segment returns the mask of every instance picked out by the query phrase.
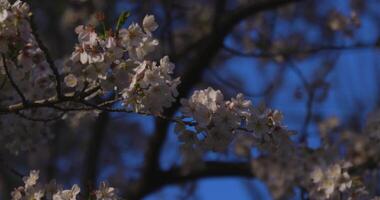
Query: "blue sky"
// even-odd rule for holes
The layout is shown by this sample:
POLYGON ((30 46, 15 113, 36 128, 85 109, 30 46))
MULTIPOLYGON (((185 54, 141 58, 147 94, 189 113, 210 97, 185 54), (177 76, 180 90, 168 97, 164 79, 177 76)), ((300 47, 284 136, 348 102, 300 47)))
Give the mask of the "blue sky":
MULTIPOLYGON (((326 79, 330 86, 325 102, 314 102, 313 112, 323 117, 337 116, 344 124, 348 116, 359 113, 362 124, 368 112, 374 109, 379 101, 378 96, 379 89, 378 81, 380 69, 377 62, 378 50, 367 49, 333 52, 335 66, 326 79)), ((273 79, 275 73, 280 66, 274 63, 267 65, 264 69, 259 67, 260 63, 254 58, 233 57, 226 62, 224 66, 218 68, 219 75, 227 80, 241 80, 246 92, 253 93, 259 91, 273 79)), ((281 110, 285 117, 285 124, 292 130, 300 130, 306 113, 305 101, 306 95, 299 78, 292 70, 286 69, 285 80, 280 89, 268 106, 281 110), (294 98, 294 91, 299 87, 304 98, 298 99, 294 98)), ((202 180, 198 182, 196 196, 202 200, 229 200, 234 199, 245 200, 251 199, 250 192, 244 185, 244 180, 232 178, 219 178, 202 180)), ((362 15, 362 25, 355 34, 355 40, 343 37, 338 39, 334 44, 343 45, 350 45, 356 43, 374 43, 380 34, 372 28, 375 24, 368 16, 362 15)), ((281 37, 296 31, 303 31, 311 42, 321 40, 321 33, 309 26, 302 19, 291 23, 280 23, 276 29, 275 37, 281 37)), ((295 61, 296 66, 303 73, 307 80, 312 80, 315 72, 321 65, 323 55, 332 52, 322 52, 302 61, 295 61)), ((162 164, 165 168, 175 163, 178 156, 178 150, 173 151, 173 146, 178 146, 175 134, 171 131, 162 164)), ((179 189, 172 186, 145 198, 149 200, 162 199, 178 199, 179 189)), ((309 125, 308 132, 308 145, 313 148, 319 148, 320 142, 315 123, 309 125)), ((256 199, 261 200, 271 199, 266 187, 257 180, 252 180, 255 189, 256 199)), ((346 13, 350 11, 345 0, 331 1, 337 10, 346 13)), ((148 131, 152 131, 154 127, 151 119, 137 117, 148 131)), ((235 43, 229 38, 224 42, 233 48, 240 49, 239 44, 235 43)), ((207 71, 205 77, 213 78, 213 71, 207 71)), ((263 98, 251 98, 255 105, 263 98)), ((123 4, 122 9, 129 9, 134 6, 123 4)), ((321 7, 319 11, 324 12, 331 7, 321 7)))

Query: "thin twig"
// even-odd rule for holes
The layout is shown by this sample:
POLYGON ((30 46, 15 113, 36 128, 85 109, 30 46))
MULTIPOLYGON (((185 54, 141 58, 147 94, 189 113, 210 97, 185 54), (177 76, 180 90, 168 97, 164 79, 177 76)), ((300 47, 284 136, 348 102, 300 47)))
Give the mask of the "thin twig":
POLYGON ((21 99, 24 106, 28 104, 28 102, 21 90, 17 85, 13 78, 12 77, 9 71, 6 61, 5 55, 3 54, 2 53, 2 58, 3 66, 5 70, 5 72, 13 88, 14 88, 21 99))
POLYGON ((306 109, 306 114, 301 130, 302 135, 301 139, 302 143, 305 138, 306 140, 307 132, 308 128, 312 118, 313 113, 313 106, 315 94, 315 90, 307 80, 303 73, 302 72, 290 58, 286 58, 289 63, 290 68, 292 69, 299 78, 300 79, 307 94, 306 109))
POLYGON ((28 121, 43 122, 48 122, 55 121, 61 119, 62 119, 62 118, 66 113, 67 112, 62 112, 57 116, 55 116, 51 118, 44 118, 34 117, 28 116, 24 114, 21 112, 17 112, 16 114, 25 119, 30 120, 28 121))
POLYGON ((9 162, 5 162, 2 156, 0 158, 0 165, 2 165, 9 171, 13 174, 20 178, 24 177, 25 175, 21 173, 20 172, 9 165, 9 162))
POLYGON ((5 76, 4 78, 0 85, 0 89, 4 88, 7 78, 5 76))
POLYGON ((264 96, 270 92, 274 87, 274 81, 270 83, 264 88, 263 87, 262 91, 256 92, 255 93, 251 92, 248 91, 243 88, 239 88, 238 86, 233 83, 229 81, 224 79, 216 70, 212 69, 209 70, 213 72, 212 74, 217 80, 218 81, 236 91, 240 91, 242 93, 246 96, 253 98, 263 97, 264 96))
POLYGON ((232 54, 238 56, 244 57, 261 58, 272 58, 278 56, 284 56, 284 57, 300 55, 304 55, 323 52, 324 51, 338 51, 359 50, 375 48, 378 48, 378 46, 374 44, 357 44, 353 45, 347 46, 325 45, 327 46, 314 47, 303 49, 290 49, 284 51, 272 52, 242 52, 231 47, 224 45, 223 49, 232 54))
POLYGON ((31 27, 32 33, 33 34, 38 45, 41 50, 43 51, 50 68, 52 71, 56 80, 56 90, 58 98, 59 99, 61 99, 63 96, 61 88, 61 77, 57 68, 55 65, 54 61, 50 55, 49 51, 40 38, 37 32, 37 27, 34 21, 34 19, 33 14, 30 18, 29 22, 31 27))

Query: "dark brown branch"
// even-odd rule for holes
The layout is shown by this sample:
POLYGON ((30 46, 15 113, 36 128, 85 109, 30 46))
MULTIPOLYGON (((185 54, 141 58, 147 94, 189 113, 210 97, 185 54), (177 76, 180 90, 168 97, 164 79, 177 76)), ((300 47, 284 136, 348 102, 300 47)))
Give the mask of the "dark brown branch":
POLYGON ((88 145, 86 155, 84 162, 84 175, 82 180, 82 184, 84 187, 83 193, 85 197, 89 197, 91 191, 93 191, 96 185, 97 177, 99 170, 99 160, 106 129, 107 125, 109 121, 109 114, 105 112, 99 113, 99 115, 94 125, 93 134, 89 141, 88 140, 88 145))
MULTIPOLYGON (((180 106, 179 99, 186 97, 197 83, 200 82, 202 75, 205 69, 210 66, 214 58, 222 47, 226 36, 231 32, 236 25, 246 18, 254 15, 260 12, 271 10, 297 2, 301 2, 303 0, 276 0, 272 1, 262 1, 248 4, 233 10, 219 21, 218 27, 198 41, 196 47, 195 45, 187 55, 194 55, 186 61, 187 65, 183 66, 186 70, 182 73, 181 80, 181 84, 178 89, 179 95, 173 106, 165 111, 164 116, 171 118, 180 106)), ((142 173, 141 182, 139 188, 137 188, 137 193, 147 187, 148 187, 154 174, 160 169, 159 160, 162 147, 166 139, 169 122, 162 119, 157 119, 155 126, 157 131, 150 139, 148 143, 148 148, 145 154, 145 161, 142 173)))
MULTIPOLYGON (((218 52, 223 46, 224 39, 240 21, 259 12, 275 9, 282 6, 302 0, 277 0, 275 1, 269 1, 254 3, 236 9, 220 21, 220 25, 218 29, 203 38, 196 48, 194 48, 195 56, 190 59, 185 67, 185 71, 181 77, 181 84, 178 89, 179 95, 175 104, 169 109, 168 109, 164 115, 169 117, 173 115, 180 105, 178 100, 187 96, 195 84, 199 82, 205 69, 209 66, 218 52)), ((148 165, 152 164, 151 168, 156 168, 158 163, 158 157, 163 141, 166 137, 166 132, 167 128, 163 128, 169 124, 158 120, 156 126, 158 131, 151 140, 151 148, 146 155, 148 160, 148 165)))
POLYGON ((7 80, 7 79, 5 76, 0 84, 0 89, 3 89, 6 84, 7 80))
POLYGON ((253 178, 255 177, 251 170, 249 163, 243 163, 221 162, 206 162, 203 168, 184 174, 182 169, 178 167, 163 172, 159 172, 155 174, 149 187, 144 188, 143 190, 137 198, 137 199, 142 198, 147 195, 169 185, 179 184, 189 182, 195 181, 206 178, 214 178, 237 177, 253 178))
POLYGON ((30 121, 41 122, 48 122, 55 121, 60 119, 64 116, 66 112, 62 112, 58 115, 50 118, 46 118, 34 117, 28 116, 24 114, 21 112, 17 112, 16 114, 21 117, 30 121))
POLYGON ((242 177, 253 178, 254 176, 251 169, 249 163, 223 162, 216 162, 213 161, 205 163, 205 167, 199 170, 196 170, 187 174, 183 174, 181 168, 173 168, 170 170, 162 173, 161 176, 163 177, 161 180, 164 185, 176 184, 191 181, 195 181, 204 178, 228 177, 242 177))
MULTIPOLYGON (((72 95, 63 95, 60 99, 56 96, 44 99, 37 100, 32 102, 28 102, 27 106, 23 103, 18 103, 4 107, 0 107, 0 114, 16 113, 22 110, 24 110, 36 108, 40 108, 44 107, 49 108, 59 109, 60 108, 56 106, 59 104, 67 102, 72 102, 81 103, 85 102, 84 100, 80 99, 76 96, 72 95)), ((101 88, 97 86, 89 89, 79 96, 82 97, 82 96, 86 97, 90 96, 97 92, 101 88)))
POLYGON ((15 167, 10 166, 9 162, 4 160, 3 155, 0 155, 0 168, 4 167, 7 171, 11 172, 11 173, 19 178, 21 178, 25 176, 25 175, 20 172, 14 168, 15 167))
POLYGON ((299 78, 300 79, 307 94, 306 109, 306 115, 303 124, 301 128, 301 132, 302 136, 301 138, 301 142, 305 142, 305 140, 307 137, 307 131, 310 123, 312 119, 313 111, 313 106, 315 94, 315 90, 307 80, 305 76, 304 76, 302 72, 291 59, 287 59, 288 62, 290 67, 299 78))
POLYGON ((357 44, 353 45, 341 46, 329 45, 317 47, 313 47, 302 49, 294 49, 284 50, 276 52, 258 52, 246 53, 224 45, 223 49, 234 55, 243 57, 262 58, 273 58, 277 56, 282 56, 286 57, 293 56, 306 55, 318 53, 328 51, 340 51, 359 50, 376 48, 380 48, 377 45, 373 44, 357 44))
POLYGON ((301 143, 302 141, 303 143, 307 136, 307 130, 309 126, 312 121, 313 113, 313 107, 315 99, 316 94, 315 93, 318 88, 316 88, 316 86, 319 81, 324 79, 332 70, 334 65, 328 65, 327 64, 326 69, 322 69, 320 74, 315 75, 314 80, 310 81, 308 81, 302 72, 296 65, 296 64, 290 57, 286 57, 286 60, 289 64, 289 66, 295 73, 299 78, 300 79, 307 94, 306 107, 306 113, 304 121, 301 128, 301 133, 303 134, 301 138, 301 143))
POLYGON ((243 88, 239 87, 235 84, 232 82, 227 80, 219 74, 219 72, 213 69, 209 70, 213 72, 212 74, 219 82, 236 91, 242 93, 246 96, 253 98, 262 97, 269 93, 274 87, 275 83, 273 82, 277 82, 277 80, 273 81, 266 86, 265 88, 258 92, 253 93, 248 91, 243 88))
POLYGON ((5 70, 6 75, 8 78, 12 86, 15 90, 21 99, 23 105, 25 106, 29 103, 28 102, 21 90, 17 85, 16 83, 12 77, 10 72, 9 71, 6 61, 5 55, 3 54, 2 53, 2 58, 3 66, 5 70))
POLYGON ((227 0, 216 0, 214 4, 215 4, 214 8, 213 25, 213 29, 217 29, 219 28, 220 20, 224 14, 226 9, 227 0))
POLYGON ((50 68, 52 71, 56 80, 56 90, 58 98, 59 99, 61 99, 63 96, 61 88, 62 88, 61 83, 61 77, 57 68, 55 65, 54 61, 50 55, 49 51, 40 38, 37 32, 37 27, 34 21, 34 19, 33 14, 30 18, 29 22, 31 27, 32 33, 33 34, 38 45, 41 50, 43 51, 50 68))

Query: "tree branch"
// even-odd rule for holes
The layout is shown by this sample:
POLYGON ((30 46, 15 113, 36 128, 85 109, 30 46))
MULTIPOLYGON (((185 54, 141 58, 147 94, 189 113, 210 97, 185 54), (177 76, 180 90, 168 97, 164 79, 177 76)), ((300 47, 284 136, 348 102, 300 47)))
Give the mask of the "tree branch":
POLYGON ((17 112, 16 114, 22 118, 23 118, 30 121, 41 122, 49 122, 58 120, 63 118, 63 116, 67 113, 63 111, 61 113, 56 116, 55 116, 48 118, 33 117, 29 116, 26 115, 21 112, 17 112))
POLYGON ((50 55, 49 51, 40 38, 37 32, 37 27, 34 21, 34 19, 33 14, 30 18, 29 22, 31 27, 32 32, 39 47, 44 53, 47 61, 53 73, 56 80, 56 90, 58 98, 59 99, 61 99, 63 96, 61 88, 61 77, 57 68, 55 65, 54 61, 50 55))
POLYGON ((106 111, 99 114, 99 115, 94 125, 93 134, 89 141, 88 140, 87 150, 84 162, 84 175, 82 180, 82 184, 84 187, 83 193, 85 197, 89 197, 91 191, 95 188, 99 169, 99 159, 102 148, 103 141, 105 134, 106 129, 109 121, 109 115, 106 111))
POLYGON ((294 49, 284 50, 276 52, 261 52, 255 53, 257 52, 248 53, 242 52, 240 51, 224 45, 224 50, 234 55, 243 57, 262 58, 273 58, 277 56, 282 56, 286 57, 293 56, 306 55, 323 52, 326 51, 339 51, 358 50, 376 48, 378 48, 378 46, 374 44, 353 44, 355 45, 340 46, 334 45, 330 45, 315 47, 311 47, 303 49, 294 49))
MULTIPOLYGON (((78 99, 78 97, 74 95, 71 95, 67 94, 69 95, 64 95, 60 98, 56 97, 56 96, 44 99, 37 100, 32 102, 28 102, 28 104, 20 103, 13 104, 6 107, 0 107, 0 114, 3 114, 16 113, 22 110, 30 109, 35 108, 40 108, 45 107, 52 108, 64 111, 67 111, 56 106, 57 105, 61 103, 70 102, 80 103, 82 104, 87 101, 85 101, 81 99, 78 99)), ((91 96, 99 90, 101 88, 97 86, 89 89, 81 94, 80 97, 84 96, 85 97, 91 96)))
MULTIPOLYGON (((231 32, 236 25, 246 18, 254 15, 260 12, 275 9, 279 7, 289 5, 289 4, 307 0, 276 0, 272 1, 264 1, 252 3, 240 7, 232 11, 227 15, 221 19, 216 29, 199 40, 194 48, 191 48, 191 52, 188 52, 188 55, 193 55, 186 63, 188 64, 184 66, 185 70, 181 77, 181 83, 178 89, 179 94, 176 101, 173 106, 165 111, 164 116, 171 118, 180 106, 179 100, 187 96, 192 89, 200 80, 205 69, 210 66, 214 58, 222 47, 226 36, 231 32)), ((144 190, 144 187, 148 187, 154 174, 160 169, 159 160, 162 147, 166 139, 169 122, 162 119, 157 119, 155 126, 157 131, 150 139, 148 143, 148 148, 145 154, 145 162, 142 171, 141 182, 136 194, 140 192, 138 190, 144 190)))
POLYGON ((195 181, 206 178, 214 178, 237 177, 253 178, 255 177, 250 167, 249 163, 216 162, 210 161, 212 162, 205 162, 204 167, 198 170, 195 170, 185 175, 180 167, 175 167, 169 170, 158 173, 154 176, 156 177, 150 185, 143 190, 138 198, 142 198, 147 195, 169 185, 179 184, 188 182, 195 181))
POLYGON ((22 103, 25 107, 28 103, 28 102, 21 90, 17 85, 13 78, 12 77, 9 71, 6 61, 5 55, 4 54, 0 55, 2 56, 3 67, 4 67, 6 75, 8 78, 12 86, 15 90, 21 99, 22 101, 22 103))

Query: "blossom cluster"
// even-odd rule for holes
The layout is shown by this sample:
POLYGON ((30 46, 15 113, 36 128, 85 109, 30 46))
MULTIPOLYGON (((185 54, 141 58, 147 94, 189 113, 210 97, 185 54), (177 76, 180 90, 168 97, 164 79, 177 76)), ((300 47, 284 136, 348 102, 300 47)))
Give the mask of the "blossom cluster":
MULTIPOLYGON (((9 76, 13 78, 15 82, 19 84, 18 86, 27 98, 32 99, 36 99, 46 97, 53 94, 54 83, 51 79, 52 73, 50 69, 44 53, 39 46, 30 24, 31 14, 28 4, 18 0, 15 3, 11 4, 6 0, 0 0, 0 53, 7 58, 6 61, 2 61, 0 65, 0 75, 5 76, 6 70, 4 64, 8 65, 9 76)), ((15 97, 16 94, 11 92, 12 88, 8 85, 3 88, 6 91, 1 99, 10 99, 12 103, 20 97, 15 97), (7 95, 12 94, 12 96, 7 95)))
MULTIPOLYGON (((6 59, 0 63, 0 76, 1 84, 0 107, 7 108, 19 103, 38 102, 43 102, 56 97, 62 92, 63 96, 82 95, 81 93, 93 88, 101 88, 87 97, 86 101, 93 97, 111 93, 115 95, 117 100, 123 104, 125 111, 129 111, 157 115, 163 112, 164 108, 170 107, 177 94, 177 87, 180 83, 180 78, 171 78, 175 66, 166 55, 155 62, 154 53, 159 44, 158 40, 153 37, 153 32, 159 27, 153 15, 145 16, 141 25, 134 23, 123 29, 121 25, 115 29, 99 31, 98 27, 90 25, 80 25, 75 30, 78 37, 78 42, 71 56, 61 64, 48 62, 46 52, 44 52, 32 21, 32 14, 28 4, 19 0, 12 4, 5 0, 0 0, 0 55, 6 59), (58 81, 62 81, 62 88, 57 87, 58 81)), ((6 148, 16 154, 21 151, 30 149, 38 140, 42 141, 49 131, 45 123, 51 119, 68 119, 62 112, 51 107, 27 109, 14 113, 3 115, 0 124, 13 124, 5 133, 0 135, 0 141, 6 141, 6 148), (24 127, 33 127, 32 129, 24 127)), ((65 108, 77 110, 79 106, 76 102, 64 102, 60 104, 61 108, 65 108)))
MULTIPOLYGON (((46 56, 40 46, 32 28, 31 21, 32 14, 28 4, 19 0, 11 4, 6 0, 0 0, 0 77, 1 81, 0 102, 0 107, 5 107, 25 100, 30 102, 50 97, 55 95, 55 80, 51 69, 47 61, 46 56), (19 90, 17 93, 12 82, 13 82, 19 90), (22 93, 23 97, 18 93, 22 93)), ((54 116, 57 114, 47 109, 34 110, 30 109, 22 112, 1 116, 0 127, 1 134, 0 139, 5 148, 16 154, 22 151, 30 149, 37 142, 45 141, 49 134, 46 134, 48 130, 44 124, 30 120, 22 119, 22 116, 34 116, 45 117, 54 116)))
MULTIPOLYGON (((176 131, 179 135, 179 139, 182 143, 182 150, 185 156, 187 155, 191 157, 202 155, 202 152, 210 151, 219 152, 226 152, 231 145, 235 140, 240 141, 237 145, 250 151, 253 146, 256 145, 264 150, 282 142, 278 140, 289 138, 286 129, 281 125, 282 115, 279 111, 264 108, 263 106, 259 107, 254 107, 251 101, 244 98, 243 94, 239 94, 234 98, 225 102, 222 92, 211 88, 203 90, 195 91, 190 98, 181 100, 182 106, 182 121, 178 122, 176 127, 176 131)), ((195 158, 187 158, 192 160, 195 158)))
MULTIPOLYGON (((24 185, 17 188, 11 193, 12 200, 40 200, 44 199, 49 200, 76 200, 80 193, 80 189, 78 185, 74 185, 69 189, 64 189, 54 181, 52 181, 48 184, 44 185, 38 183, 39 175, 39 171, 31 170, 29 176, 23 177, 24 185)), ((103 182, 99 185, 99 189, 93 192, 95 200, 115 200, 119 199, 114 188, 113 187, 109 187, 107 183, 103 182)))
POLYGON ((158 63, 149 59, 149 55, 154 52, 159 44, 158 40, 153 37, 152 32, 156 30, 158 26, 153 15, 148 15, 143 19, 142 28, 138 23, 133 23, 127 28, 122 28, 119 30, 111 30, 101 33, 97 33, 95 27, 91 26, 78 26, 75 31, 78 35, 78 43, 65 69, 66 76, 64 80, 68 87, 80 90, 86 85, 100 85, 104 92, 112 92, 121 93, 125 107, 134 111, 154 114, 158 114, 162 112, 164 108, 169 107, 177 94, 177 87, 180 82, 179 78, 172 80, 171 75, 175 66, 170 61, 168 56, 163 57, 158 63))
MULTIPOLYGON (((202 159, 205 153, 209 151, 224 153, 234 144, 236 155, 243 155, 252 159, 251 166, 253 173, 267 184, 275 200, 294 193, 294 187, 300 186, 308 190, 308 195, 313 199, 334 199, 337 195, 344 194, 347 198, 360 197, 370 198, 363 183, 353 185, 353 178, 349 175, 348 170, 351 165, 349 156, 345 162, 336 162, 342 156, 334 150, 335 146, 331 144, 318 151, 311 151, 306 148, 297 146, 290 138, 290 132, 281 123, 283 117, 279 111, 253 106, 252 102, 246 99, 241 93, 226 102, 221 91, 208 88, 204 90, 196 90, 190 98, 181 100, 183 106, 181 110, 182 115, 177 122, 175 130, 178 134, 184 161, 183 162, 185 173, 190 170, 185 167, 191 165, 193 169, 202 167, 202 159), (251 153, 254 147, 259 151, 260 156, 254 159, 251 153), (321 158, 326 158, 323 163, 321 158)), ((367 130, 370 135, 377 132, 377 117, 373 117, 367 124, 367 130)), ((337 120, 323 127, 325 133, 337 126, 337 120)), ((355 150, 350 147, 347 152, 355 150)), ((352 160, 358 164, 365 163, 352 160)), ((363 141, 359 138, 356 142, 363 141)), ((365 141, 369 142, 368 137, 365 141)))
POLYGON ((342 31, 347 35, 349 36, 352 35, 353 30, 359 28, 361 25, 361 23, 358 12, 352 11, 351 12, 349 16, 346 16, 338 12, 334 11, 330 13, 328 17, 327 24, 330 29, 334 31, 342 31))
POLYGON ((347 163, 338 163, 328 166, 324 167, 318 166, 311 172, 310 177, 312 181, 315 185, 314 190, 310 191, 312 195, 321 199, 328 199, 337 191, 343 192, 350 188, 351 188, 352 182, 351 178, 347 171, 351 164, 346 162, 347 163))
MULTIPOLYGON (((349 133, 342 134, 342 138, 333 138, 329 141, 329 130, 338 127, 338 120, 333 120, 321 127, 322 139, 327 141, 319 152, 310 152, 294 144, 290 138, 290 132, 282 124, 282 114, 276 110, 268 109, 263 106, 255 106, 241 94, 226 101, 222 92, 209 87, 203 90, 196 90, 189 99, 182 99, 181 117, 174 119, 184 159, 183 165, 194 168, 194 164, 199 164, 204 154, 209 152, 226 153, 233 146, 237 155, 252 159, 251 167, 256 176, 266 182, 276 199, 281 198, 298 186, 308 189, 309 196, 315 199, 333 199, 340 193, 355 189, 354 194, 363 189, 354 186, 352 176, 347 172, 350 165, 345 162, 327 162, 322 165, 316 157, 325 159, 327 154, 334 160, 340 153, 328 154, 336 151, 341 143, 347 143, 346 159, 355 165, 360 165, 370 160, 378 161, 377 155, 379 151, 370 140, 380 138, 380 114, 375 113, 369 118, 365 129, 366 135, 360 136, 349 133), (261 156, 255 159, 251 154, 254 147, 261 156), (304 177, 311 178, 304 181, 304 177)), ((62 94, 80 94, 90 88, 99 87, 103 94, 112 93, 120 99, 126 111, 132 111, 160 116, 166 108, 170 107, 178 95, 177 87, 180 83, 180 78, 172 78, 174 66, 167 55, 158 60, 154 59, 155 50, 159 47, 159 41, 152 36, 158 26, 153 15, 146 15, 141 24, 133 23, 126 27, 99 31, 98 27, 80 25, 75 30, 79 41, 69 59, 57 70, 63 78, 62 94)), ((7 82, 1 87, 0 106, 6 107, 24 100, 20 92, 30 101, 57 97, 55 87, 58 80, 47 60, 45 53, 41 48, 31 24, 31 13, 28 5, 19 0, 12 4, 5 0, 0 0, 0 53, 4 59, 0 64, 0 77, 7 82), (14 87, 13 81, 21 91, 14 87)), ((0 127, 7 127, 6 131, 1 130, 0 141, 6 148, 15 153, 31 148, 34 144, 46 138, 46 124, 33 121, 33 116, 56 117, 56 113, 50 108, 34 108, 1 116, 0 127)), ((44 185, 38 183, 39 171, 32 171, 24 180, 24 185, 15 189, 12 193, 12 200, 46 199, 57 200, 75 200, 80 194, 80 189, 77 184, 66 190, 54 182, 44 185)), ((92 193, 95 200, 118 200, 115 189, 102 182, 99 189, 92 193)), ((330 21, 331 28, 338 31, 348 25, 348 21, 330 21)), ((70 118, 77 125, 80 119, 96 113, 77 112, 70 118)), ((70 102, 61 102, 60 106, 69 106, 70 102)), ((62 115, 61 119, 67 119, 69 115, 62 115)))
POLYGON ((357 176, 350 174, 349 171, 353 166, 350 161, 342 160, 337 160, 333 157, 336 155, 331 155, 323 150, 313 152, 303 148, 298 148, 293 151, 279 154, 264 155, 251 161, 251 168, 256 177, 265 182, 274 199, 282 199, 285 197, 290 197, 294 195, 294 188, 299 187, 306 192, 309 199, 336 199, 340 196, 345 197, 342 199, 370 199, 370 196, 364 183, 357 179, 357 176), (325 157, 332 156, 329 158, 325 157))
POLYGON ((298 185, 303 185, 298 181, 304 174, 305 169, 303 167, 301 160, 292 159, 287 156, 273 156, 271 157, 266 157, 260 158, 256 160, 251 161, 251 169, 254 174, 262 181, 267 185, 269 190, 270 190, 271 194, 274 199, 280 199, 284 197, 290 197, 293 193, 294 187, 298 185))

